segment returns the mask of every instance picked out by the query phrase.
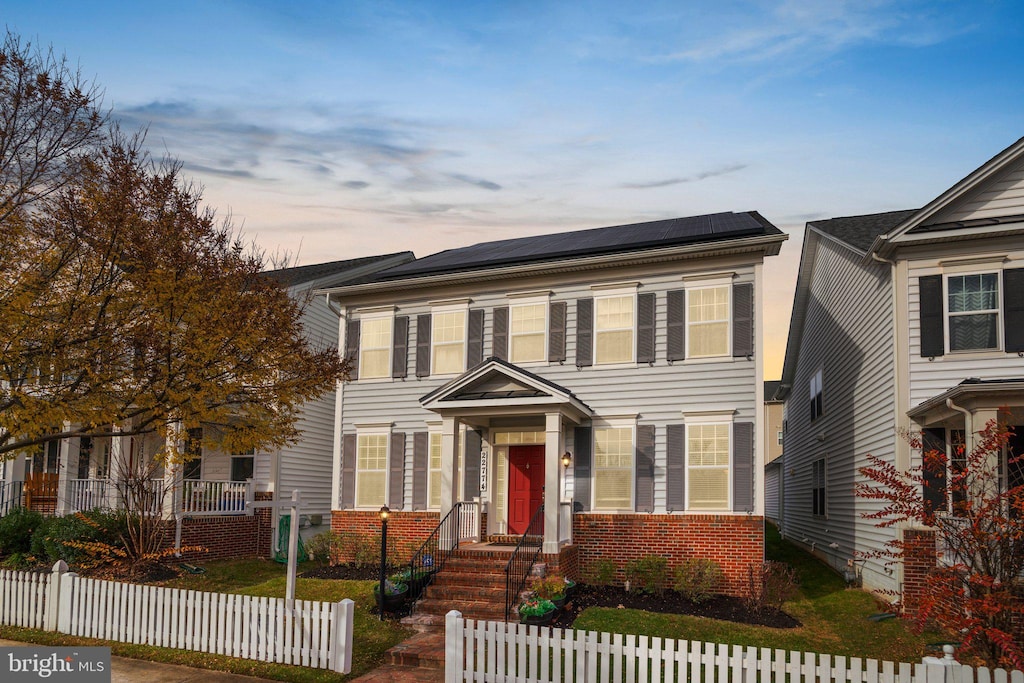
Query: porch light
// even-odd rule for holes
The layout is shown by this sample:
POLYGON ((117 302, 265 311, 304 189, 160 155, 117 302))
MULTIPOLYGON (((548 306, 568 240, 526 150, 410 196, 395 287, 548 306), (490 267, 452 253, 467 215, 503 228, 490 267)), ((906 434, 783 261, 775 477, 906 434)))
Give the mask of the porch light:
POLYGON ((570 452, 566 451, 561 457, 561 462, 564 468, 568 468, 571 463, 572 456, 570 452))
POLYGON ((380 509, 379 513, 381 518, 382 522, 386 522, 390 514, 390 510, 387 505, 383 505, 380 509))

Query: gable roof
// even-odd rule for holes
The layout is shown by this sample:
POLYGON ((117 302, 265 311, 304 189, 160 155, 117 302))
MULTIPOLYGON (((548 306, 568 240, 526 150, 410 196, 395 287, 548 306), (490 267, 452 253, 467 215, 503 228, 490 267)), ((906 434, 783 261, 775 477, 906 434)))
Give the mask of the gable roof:
POLYGON ((911 209, 844 217, 839 217, 826 220, 808 222, 808 225, 864 253, 869 250, 875 238, 891 230, 918 212, 918 209, 911 209))
POLYGON ((410 250, 390 254, 366 257, 265 271, 264 275, 276 281, 284 287, 291 287, 309 284, 319 287, 332 287, 365 276, 377 270, 393 267, 415 259, 415 255, 410 250))

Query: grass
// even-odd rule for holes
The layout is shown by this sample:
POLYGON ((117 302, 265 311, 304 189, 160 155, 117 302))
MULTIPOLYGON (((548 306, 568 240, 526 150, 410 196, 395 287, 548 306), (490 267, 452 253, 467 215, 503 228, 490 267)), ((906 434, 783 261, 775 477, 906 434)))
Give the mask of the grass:
POLYGON ((884 610, 877 598, 866 591, 846 588, 843 579, 819 560, 781 538, 775 528, 769 524, 766 539, 768 559, 786 562, 796 569, 800 584, 798 594, 784 605, 784 610, 801 621, 804 626, 794 629, 776 629, 684 615, 660 614, 628 609, 590 608, 577 617, 574 628, 582 630, 608 631, 669 638, 813 652, 896 661, 919 662, 922 655, 935 653, 927 650, 926 643, 943 639, 937 634, 914 634, 904 620, 892 619, 880 622, 869 621, 866 617, 884 610))
MULTIPOLYGON (((348 598, 355 602, 352 672, 346 676, 323 670, 259 662, 210 654, 73 637, 62 634, 11 627, 0 627, 0 638, 47 645, 109 645, 114 655, 222 671, 296 683, 314 683, 343 681, 358 677, 381 665, 386 651, 409 636, 412 632, 391 621, 381 621, 369 611, 374 605, 372 581, 348 581, 299 578, 296 583, 296 598, 333 602, 348 598)), ((232 560, 204 565, 208 572, 201 575, 187 575, 159 584, 169 587, 273 597, 284 597, 286 581, 284 565, 265 560, 232 560)))

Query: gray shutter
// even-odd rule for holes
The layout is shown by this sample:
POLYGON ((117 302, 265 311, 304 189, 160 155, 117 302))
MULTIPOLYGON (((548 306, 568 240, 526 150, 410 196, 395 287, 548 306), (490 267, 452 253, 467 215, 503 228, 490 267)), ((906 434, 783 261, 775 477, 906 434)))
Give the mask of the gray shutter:
POLYGON ((466 448, 464 460, 464 482, 463 491, 465 500, 471 500, 476 497, 480 496, 480 478, 482 443, 482 433, 475 430, 467 430, 466 435, 466 448))
POLYGON ((753 284, 749 283, 733 284, 732 292, 733 296, 733 357, 749 357, 754 354, 753 295, 753 284))
POLYGON ((666 500, 668 512, 685 510, 685 424, 669 424, 667 428, 667 458, 666 462, 667 488, 667 496, 666 500))
POLYGON ((577 300, 576 341, 576 367, 584 367, 593 365, 593 340, 594 334, 593 307, 594 303, 593 298, 583 298, 577 300))
POLYGON ((344 434, 342 441, 342 470, 341 493, 341 509, 350 509, 354 507, 357 448, 357 438, 355 434, 344 434))
POLYGON ((937 275, 919 277, 920 338, 920 356, 925 357, 936 357, 944 355, 944 330, 942 288, 942 275, 937 275))
POLYGON ((426 377, 430 375, 431 326, 432 320, 430 314, 422 314, 417 317, 416 366, 416 377, 426 377))
POLYGON ((345 358, 351 362, 351 367, 349 373, 349 379, 353 380, 358 379, 359 363, 360 329, 360 320, 348 320, 346 326, 345 358))
POLYGON ((733 510, 737 512, 752 512, 754 508, 754 480, 753 463, 754 453, 753 432, 753 423, 747 422, 735 422, 733 426, 733 510))
POLYGON ((575 452, 573 456, 574 472, 574 507, 578 506, 581 510, 589 510, 591 506, 592 452, 592 426, 582 426, 574 428, 574 448, 575 452))
POLYGON ((680 361, 685 359, 685 325, 686 321, 685 310, 685 290, 672 290, 667 293, 667 361, 680 361))
POLYGON ((637 318, 638 322, 636 336, 637 363, 655 363, 655 315, 656 295, 652 293, 642 293, 637 295, 637 318))
POLYGON ((1003 271, 1004 332, 1004 343, 1005 351, 1009 353, 1019 353, 1024 352, 1024 269, 1009 269, 1003 271))
POLYGON ((549 362, 564 362, 566 358, 566 324, 567 302, 561 301, 551 303, 549 309, 549 330, 548 339, 549 343, 548 356, 549 362))
POLYGON ((480 364, 483 360, 484 309, 473 309, 468 312, 468 331, 466 349, 466 366, 467 370, 480 364))
MULTIPOLYGON (((942 458, 943 468, 923 466, 923 500, 926 509, 930 512, 940 512, 946 510, 946 476, 945 465, 946 459, 942 458)), ((946 436, 944 428, 924 428, 922 434, 923 465, 924 461, 923 454, 931 451, 937 451, 946 454, 946 436)))
POLYGON ((503 360, 508 360, 508 347, 509 307, 505 306, 503 307, 497 307, 493 309, 492 334, 492 355, 497 358, 503 360))
POLYGON ((412 504, 413 510, 425 510, 428 506, 429 446, 429 432, 414 432, 413 437, 413 481, 412 504))
POLYGON ((404 432, 392 432, 391 437, 389 459, 389 484, 388 507, 394 510, 401 510, 404 506, 404 481, 405 459, 405 446, 406 436, 404 432))
POLYGON ((399 316, 394 319, 393 340, 392 378, 403 378, 407 377, 408 371, 408 342, 409 320, 409 316, 399 316))
POLYGON ((653 512, 654 506, 654 469, 655 447, 655 425, 639 425, 637 429, 637 442, 635 452, 636 457, 635 468, 635 511, 640 512, 653 512))

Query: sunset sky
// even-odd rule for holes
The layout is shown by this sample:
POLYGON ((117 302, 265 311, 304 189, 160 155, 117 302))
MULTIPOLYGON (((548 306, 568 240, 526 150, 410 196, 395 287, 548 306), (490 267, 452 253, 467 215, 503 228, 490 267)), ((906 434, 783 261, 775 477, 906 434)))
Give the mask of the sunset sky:
POLYGON ((105 103, 125 128, 147 127, 151 151, 180 158, 186 173, 206 187, 205 199, 270 253, 287 252, 304 264, 410 249, 420 255, 488 240, 723 211, 757 210, 792 237, 767 267, 766 379, 779 376, 803 226, 810 219, 919 207, 1024 134, 1024 10, 1019 2, 543 2, 87 2, 22 2, 4 2, 3 20, 10 31, 63 52, 106 89, 105 103))

